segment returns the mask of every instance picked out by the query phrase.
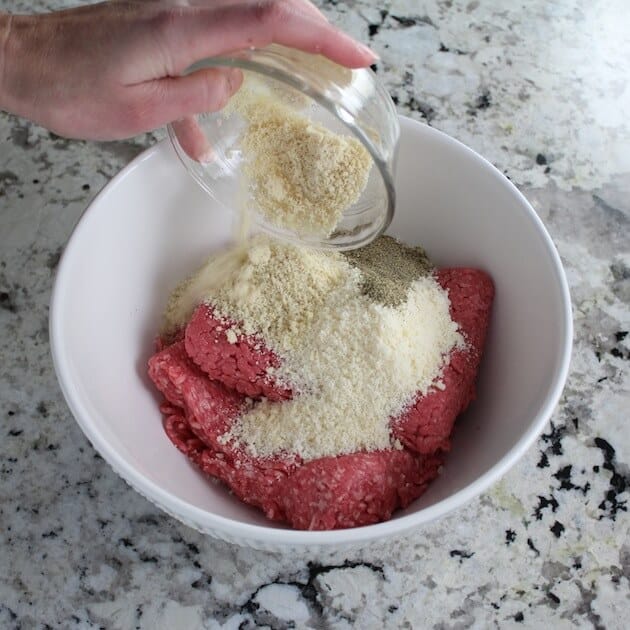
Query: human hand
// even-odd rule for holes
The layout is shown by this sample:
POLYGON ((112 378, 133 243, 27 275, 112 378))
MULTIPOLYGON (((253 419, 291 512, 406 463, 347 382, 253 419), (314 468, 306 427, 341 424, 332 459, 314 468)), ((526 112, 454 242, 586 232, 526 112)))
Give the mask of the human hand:
MULTIPOLYGON (((195 61, 248 47, 260 47, 275 43, 322 55, 347 67, 362 67, 374 62, 375 56, 371 51, 331 25, 308 0, 129 0, 108 2, 34 16, 0 15, 0 108, 30 119, 63 136, 99 140, 113 140, 131 136, 180 119, 183 135, 193 114, 221 109, 243 80, 239 70, 225 68, 204 69, 186 76, 179 75, 195 61)), ((199 154, 199 146, 190 150, 199 154)))

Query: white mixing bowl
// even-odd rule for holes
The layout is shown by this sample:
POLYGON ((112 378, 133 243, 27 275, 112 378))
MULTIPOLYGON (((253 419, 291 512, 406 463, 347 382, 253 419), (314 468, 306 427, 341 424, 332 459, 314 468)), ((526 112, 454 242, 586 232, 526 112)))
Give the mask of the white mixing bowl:
POLYGON ((478 385, 478 399, 456 423, 452 448, 443 472, 422 497, 387 522, 359 528, 321 532, 296 531, 274 524, 198 472, 171 443, 163 431, 158 396, 145 372, 168 292, 207 257, 209 251, 228 241, 231 225, 230 213, 207 197, 182 168, 171 146, 164 142, 143 153, 110 182, 88 208, 69 241, 59 267, 50 310, 51 345, 58 378, 71 411, 93 446, 127 482, 159 507, 194 528, 231 542, 269 550, 355 544, 399 533, 446 514, 484 491, 510 468, 534 442, 555 408, 567 376, 572 340, 572 320, 567 282, 556 249, 537 214, 512 184, 489 163, 462 144, 429 127, 401 117, 402 135, 398 162, 396 215, 388 232, 408 243, 423 245, 438 266, 475 266, 490 272, 496 286, 496 297, 478 385))

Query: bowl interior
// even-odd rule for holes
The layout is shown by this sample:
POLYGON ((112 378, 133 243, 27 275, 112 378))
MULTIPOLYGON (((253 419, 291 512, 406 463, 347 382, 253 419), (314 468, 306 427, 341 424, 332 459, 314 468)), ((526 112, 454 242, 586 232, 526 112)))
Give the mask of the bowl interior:
POLYGON ((478 399, 456 425, 452 451, 443 472, 426 494, 390 522, 356 530, 321 534, 285 531, 233 497, 222 487, 208 481, 174 448, 163 432, 157 396, 146 375, 146 364, 168 295, 176 283, 202 263, 209 251, 229 240, 231 215, 195 185, 179 163, 170 144, 162 143, 142 155, 118 176, 96 198, 75 230, 60 264, 51 311, 51 338, 56 369, 67 401, 86 435, 116 470, 154 502, 205 531, 243 532, 245 536, 299 542, 348 540, 359 536, 375 538, 439 516, 482 491, 514 463, 539 433, 557 401, 566 376, 571 336, 570 314, 566 282, 551 240, 525 200, 503 176, 479 156, 443 134, 404 118, 398 164, 396 216, 388 232, 409 243, 424 245, 438 266, 475 266, 489 271, 496 283, 496 299, 478 386, 478 399))

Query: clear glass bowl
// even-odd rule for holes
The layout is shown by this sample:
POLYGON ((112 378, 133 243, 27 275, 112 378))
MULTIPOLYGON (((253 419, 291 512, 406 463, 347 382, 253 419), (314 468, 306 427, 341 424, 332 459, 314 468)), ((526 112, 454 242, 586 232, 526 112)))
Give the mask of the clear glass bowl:
POLYGON ((327 236, 300 233, 280 226, 266 218, 257 205, 253 182, 246 174, 245 162, 250 159, 240 143, 249 121, 228 110, 201 114, 193 119, 169 125, 168 132, 178 156, 193 178, 216 200, 234 212, 239 212, 245 203, 255 226, 283 239, 319 247, 347 250, 365 245, 382 233, 389 225, 394 214, 395 196, 393 181, 400 129, 394 103, 370 69, 349 70, 324 58, 276 45, 264 48, 244 50, 226 57, 205 59, 189 67, 187 74, 208 67, 227 66, 238 68, 254 79, 254 83, 300 115, 336 134, 356 137, 368 152, 372 160, 367 184, 357 201, 345 209, 333 232, 327 236), (181 134, 190 132, 191 124, 197 137, 197 146, 211 147, 211 157, 202 158, 191 151, 181 134))

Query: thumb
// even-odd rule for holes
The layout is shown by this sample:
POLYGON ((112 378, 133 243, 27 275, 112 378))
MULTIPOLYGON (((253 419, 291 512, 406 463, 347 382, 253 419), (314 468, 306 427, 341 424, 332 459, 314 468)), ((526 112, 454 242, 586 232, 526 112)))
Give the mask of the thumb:
POLYGON ((208 68, 181 77, 168 77, 150 82, 152 94, 147 113, 151 123, 154 128, 182 118, 201 113, 218 111, 226 105, 229 99, 239 88, 243 80, 243 76, 240 70, 232 68, 208 68))
POLYGON ((222 108, 241 85, 243 78, 242 72, 236 69, 222 68, 204 70, 175 79, 175 85, 171 90, 178 90, 179 94, 175 101, 184 100, 183 105, 189 109, 186 99, 186 93, 191 91, 193 100, 200 99, 199 108, 193 107, 182 116, 172 122, 172 128, 182 148, 191 159, 202 162, 207 162, 213 159, 212 149, 203 131, 198 123, 194 113, 206 111, 216 111, 222 108))

